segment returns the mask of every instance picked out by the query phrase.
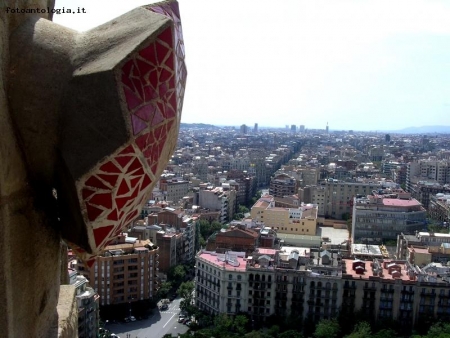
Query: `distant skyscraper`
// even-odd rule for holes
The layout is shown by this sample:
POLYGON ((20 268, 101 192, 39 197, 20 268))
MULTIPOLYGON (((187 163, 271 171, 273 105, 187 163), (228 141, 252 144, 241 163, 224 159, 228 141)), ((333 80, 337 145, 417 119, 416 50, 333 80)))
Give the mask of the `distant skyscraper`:
POLYGON ((329 132, 329 128, 328 123, 327 121, 326 130, 327 135, 329 132))
POLYGON ((296 133, 296 125, 291 125, 291 131, 292 133, 296 133))
POLYGON ((257 133, 258 131, 258 123, 255 123, 254 128, 254 133, 257 133))
POLYGON ((300 128, 300 133, 304 133, 305 129, 305 125, 300 125, 299 130, 300 128))
POLYGON ((247 127, 244 123, 242 126, 241 124, 240 130, 241 134, 245 134, 244 135, 248 133, 247 127))

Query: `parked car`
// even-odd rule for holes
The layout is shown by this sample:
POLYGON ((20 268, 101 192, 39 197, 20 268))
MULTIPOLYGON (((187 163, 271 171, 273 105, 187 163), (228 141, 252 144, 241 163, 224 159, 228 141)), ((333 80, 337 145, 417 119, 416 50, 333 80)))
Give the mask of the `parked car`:
POLYGON ((179 323, 182 323, 185 319, 185 317, 181 316, 180 316, 178 320, 179 323))
POLYGON ((162 306, 161 304, 161 310, 167 310, 168 309, 168 305, 167 304, 163 304, 162 306))
POLYGON ((131 322, 130 321, 130 319, 131 318, 128 317, 124 318, 124 322, 127 323, 131 322))
POLYGON ((132 322, 136 321, 136 318, 134 316, 130 316, 129 318, 131 322, 132 320, 132 322))

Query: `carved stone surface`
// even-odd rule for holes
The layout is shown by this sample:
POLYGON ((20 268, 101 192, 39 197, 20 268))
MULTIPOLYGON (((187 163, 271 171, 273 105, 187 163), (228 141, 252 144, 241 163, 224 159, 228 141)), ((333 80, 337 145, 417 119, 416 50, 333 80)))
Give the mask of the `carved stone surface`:
MULTIPOLYGON (((0 294, 0 326, 4 337, 52 337, 57 334, 52 328, 57 320, 56 306, 59 290, 62 237, 76 245, 87 260, 117 232, 126 218, 139 212, 139 202, 144 200, 175 146, 180 118, 186 75, 182 38, 177 3, 169 1, 137 9, 119 18, 85 33, 79 33, 52 23, 48 14, 7 14, 4 9, 8 2, 0 2, 0 286, 2 290, 0 294), (156 60, 149 62, 152 52, 156 53, 156 60), (135 168, 138 163, 143 172, 135 168), (102 184, 93 183, 97 178, 102 184)), ((55 0, 18 0, 12 2, 15 8, 53 8, 55 0)), ((76 335, 74 328, 68 331, 68 336, 76 335)))
POLYGON ((110 22, 84 33, 76 32, 42 19, 32 18, 18 27, 12 35, 10 72, 11 76, 10 101, 29 165, 33 167, 30 183, 38 189, 49 191, 56 187, 63 236, 77 253, 90 264, 97 253, 122 231, 123 227, 137 217, 155 182, 164 169, 176 145, 186 78, 184 50, 177 2, 165 2, 142 8, 138 8, 110 22), (25 45, 30 52, 22 57, 25 45))

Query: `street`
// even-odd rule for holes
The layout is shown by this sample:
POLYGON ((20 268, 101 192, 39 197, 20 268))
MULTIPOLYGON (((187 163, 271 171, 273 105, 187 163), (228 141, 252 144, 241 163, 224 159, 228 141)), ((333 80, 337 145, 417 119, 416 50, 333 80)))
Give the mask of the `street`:
POLYGON ((184 324, 178 323, 178 316, 180 312, 179 306, 182 299, 178 298, 170 302, 168 310, 162 311, 157 308, 153 310, 154 312, 152 316, 148 319, 133 322, 113 324, 108 323, 106 327, 111 333, 114 333, 121 338, 160 338, 168 333, 175 337, 180 333, 184 333, 188 331, 188 327, 184 324))

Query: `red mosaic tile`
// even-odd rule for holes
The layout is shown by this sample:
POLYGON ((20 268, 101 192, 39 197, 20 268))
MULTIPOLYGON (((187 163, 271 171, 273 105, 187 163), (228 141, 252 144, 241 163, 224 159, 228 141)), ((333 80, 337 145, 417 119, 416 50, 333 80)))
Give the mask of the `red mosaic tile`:
POLYGON ((156 174, 157 168, 157 163, 156 163, 152 165, 151 168, 152 172, 155 174, 156 174))
POLYGON ((85 185, 87 186, 94 187, 96 188, 109 190, 110 188, 103 183, 100 179, 94 176, 91 176, 87 181, 86 179, 85 185))
POLYGON ((157 125, 164 121, 164 117, 158 108, 155 113, 152 121, 152 125, 157 125))
POLYGON ((148 146, 149 133, 146 133, 141 135, 136 138, 135 142, 139 149, 143 150, 144 149, 148 146))
MULTIPOLYGON (((122 171, 118 168, 110 161, 102 165, 99 169, 104 172, 111 173, 122 173, 122 171)), ((134 153, 132 146, 130 146, 124 149, 124 150, 131 147, 131 148, 134 153)))
POLYGON ((134 114, 141 118, 143 120, 148 122, 152 120, 152 118, 156 109, 154 105, 152 104, 147 104, 138 109, 134 114))
POLYGON ((172 72, 168 70, 163 68, 161 71, 159 78, 160 83, 161 82, 164 82, 168 80, 174 75, 173 72, 172 72))
POLYGON ((103 210, 93 206, 88 203, 85 203, 87 212, 87 214, 89 221, 93 222, 94 221, 102 214, 103 210))
MULTIPOLYGON (((122 210, 125 205, 126 205, 129 200, 130 202, 130 197, 124 197, 120 198, 115 198, 116 204, 119 210, 122 210)), ((123 216, 119 216, 119 219, 122 219, 123 216)), ((123 211, 119 214, 123 215, 123 211)))
POLYGON ((113 187, 114 187, 119 177, 119 175, 115 175, 101 174, 97 174, 97 178, 98 177, 104 181, 108 182, 112 188, 113 187))
MULTIPOLYGON (((172 44, 173 46, 172 35, 172 29, 169 27, 161 33, 158 37, 159 40, 161 40, 167 44, 171 46, 172 44)), ((159 47, 159 45, 157 45, 157 50, 159 47)))
MULTIPOLYGON (((135 153, 135 151, 132 145, 128 145, 128 146, 123 149, 123 150, 118 153, 118 155, 133 154, 135 153)), ((119 171, 120 173, 123 171, 119 171)))
POLYGON ((115 159, 119 164, 122 168, 125 168, 133 158, 132 156, 120 156, 116 157, 115 158, 115 159))
POLYGON ((138 158, 135 158, 131 165, 129 167, 127 171, 129 172, 133 171, 142 167, 142 165, 138 158))
MULTIPOLYGON (((153 99, 157 98, 157 94, 155 88, 149 85, 148 85, 144 87, 144 100, 147 102, 151 101, 153 99)), ((156 72, 152 72, 155 73, 156 80, 157 82, 157 76, 156 72)), ((149 84, 149 81, 148 82, 149 84)))
POLYGON ((130 110, 136 109, 135 108, 141 104, 142 104, 142 100, 138 97, 137 98, 136 94, 126 87, 124 87, 123 86, 128 108, 130 110))
POLYGON ((142 167, 136 170, 137 171, 131 172, 129 173, 130 177, 138 176, 142 176, 144 173, 144 171, 142 167))
POLYGON ((171 70, 173 71, 175 69, 174 66, 174 55, 172 52, 168 58, 165 63, 166 67, 167 67, 171 70))
POLYGON ((155 49, 155 44, 153 43, 141 51, 139 53, 140 56, 148 62, 156 66, 157 66, 157 63, 155 49))
POLYGON ((122 84, 126 86, 131 90, 134 90, 134 86, 130 78, 129 77, 129 73, 123 73, 122 76, 122 84))
POLYGON ((94 194, 96 191, 84 188, 82 190, 82 196, 83 200, 85 200, 94 194))
MULTIPOLYGON (((156 51, 158 63, 160 65, 164 64, 165 59, 168 55, 171 50, 171 49, 166 46, 161 44, 162 43, 157 43, 156 46, 156 51)), ((169 30, 170 30, 170 28, 166 29, 169 30)))
POLYGON ((140 189, 143 190, 151 184, 151 180, 148 175, 145 175, 141 185, 140 189))
POLYGON ((121 182, 117 192, 117 195, 120 196, 128 194, 130 191, 130 189, 126 181, 126 179, 123 179, 122 182, 121 182))
POLYGON ((117 221, 118 219, 118 214, 116 209, 113 209, 113 210, 107 217, 108 220, 117 221))
POLYGON ((125 223, 130 221, 134 219, 137 215, 138 213, 136 209, 135 211, 134 211, 125 218, 125 223))
POLYGON ((89 201, 90 204, 101 206, 107 209, 111 209, 112 207, 112 195, 109 193, 105 194, 97 194, 92 197, 89 201))
POLYGON ((94 234, 95 241, 97 246, 99 246, 105 239, 110 233, 113 228, 113 225, 109 226, 106 226, 98 228, 93 230, 94 234))
POLYGON ((131 118, 132 122, 133 134, 136 135, 138 134, 143 130, 147 128, 147 124, 141 119, 137 116, 136 115, 132 115, 131 118))
POLYGON ((150 73, 148 76, 148 84, 152 86, 155 91, 158 87, 159 82, 158 81, 158 73, 156 70, 151 72, 150 73))
POLYGON ((130 179, 130 183, 131 189, 135 188, 137 184, 141 181, 142 178, 140 177, 135 177, 130 179))
MULTIPOLYGON (((143 100, 144 96, 144 94, 143 87, 140 76, 139 78, 134 78, 134 77, 130 80, 133 82, 135 89, 135 94, 140 97, 141 100, 143 100)), ((144 102, 142 101, 141 101, 142 104, 144 102)))
POLYGON ((155 66, 143 61, 139 59, 136 59, 136 63, 138 67, 141 74, 141 77, 145 77, 149 72, 155 68, 155 66))
POLYGON ((138 186, 137 188, 135 188, 130 196, 131 199, 135 199, 137 196, 140 190, 138 186))

